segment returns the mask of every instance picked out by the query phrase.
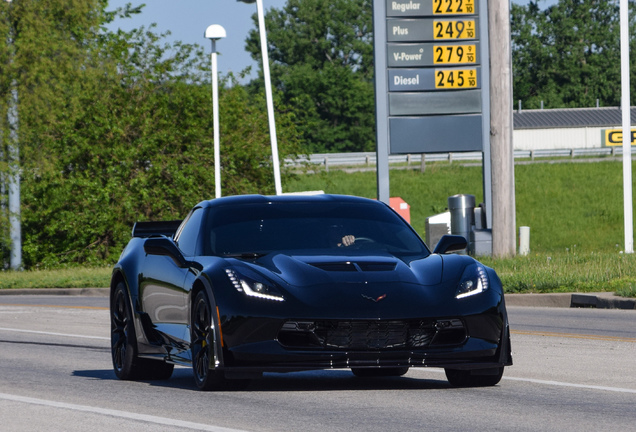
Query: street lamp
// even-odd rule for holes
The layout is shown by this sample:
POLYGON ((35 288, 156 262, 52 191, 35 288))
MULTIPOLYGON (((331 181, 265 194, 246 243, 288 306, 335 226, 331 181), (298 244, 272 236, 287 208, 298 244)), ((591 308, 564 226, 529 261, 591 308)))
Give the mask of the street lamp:
MULTIPOLYGON (((14 75, 11 80, 11 88, 8 102, 7 113, 7 117, 9 129, 9 142, 7 146, 7 159, 9 171, 8 176, 8 208, 10 239, 11 243, 10 262, 10 268, 13 270, 22 270, 22 246, 20 192, 20 184, 19 139, 18 134, 19 122, 18 99, 18 82, 14 75)), ((9 49, 9 65, 15 61, 15 42, 17 31, 12 23, 9 29, 9 34, 7 38, 7 45, 9 49)), ((1 178, 2 183, 0 188, 4 189, 5 178, 1 178)), ((4 203, 2 203, 2 210, 4 213, 4 203)), ((11 0, 6 0, 7 3, 12 3, 11 0)))
POLYGON ((211 57, 212 85, 213 113, 214 152, 215 174, 215 198, 221 198, 221 175, 220 158, 219 127, 218 90, 218 73, 217 60, 216 41, 222 38, 226 37, 226 31, 221 25, 210 25, 204 33, 204 37, 210 39, 212 48, 211 57))
POLYGON ((282 194, 280 171, 280 167, 277 144, 276 129, 275 123, 269 64, 266 33, 262 0, 237 0, 249 4, 256 2, 257 6, 257 10, 263 67, 268 115, 268 119, 272 152, 272 158, 274 173, 276 195, 282 194))

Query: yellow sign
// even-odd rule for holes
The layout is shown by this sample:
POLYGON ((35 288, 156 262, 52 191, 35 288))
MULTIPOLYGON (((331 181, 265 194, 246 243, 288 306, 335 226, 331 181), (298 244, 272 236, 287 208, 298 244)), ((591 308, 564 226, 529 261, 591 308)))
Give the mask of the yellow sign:
POLYGON ((434 64, 471 64, 476 62, 476 45, 447 45, 445 46, 434 46, 434 64))
POLYGON ((476 37, 475 24, 475 20, 460 20, 454 21, 434 21, 434 40, 450 40, 473 39, 476 37))
MULTIPOLYGON (((623 146, 623 134, 622 129, 606 129, 602 131, 604 136, 604 140, 603 145, 606 146, 623 146)), ((631 129, 631 146, 635 145, 636 139, 636 129, 631 129)))
POLYGON ((477 74, 476 69, 459 69, 437 70, 435 72, 435 88, 438 89, 477 88, 477 74))
POLYGON ((469 14, 474 14, 475 12, 474 0, 433 0, 433 15, 469 14))

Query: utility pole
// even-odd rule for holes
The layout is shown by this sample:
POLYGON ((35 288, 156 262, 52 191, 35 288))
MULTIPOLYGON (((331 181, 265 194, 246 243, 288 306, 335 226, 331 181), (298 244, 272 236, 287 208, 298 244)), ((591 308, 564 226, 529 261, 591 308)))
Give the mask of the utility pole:
POLYGON ((509 0, 494 0, 489 2, 488 15, 490 34, 490 64, 491 78, 490 82, 491 112, 490 134, 491 144, 492 196, 492 251, 494 257, 509 257, 515 255, 516 247, 514 170, 514 153, 512 139, 513 124, 512 109, 512 76, 511 53, 510 9, 509 0))

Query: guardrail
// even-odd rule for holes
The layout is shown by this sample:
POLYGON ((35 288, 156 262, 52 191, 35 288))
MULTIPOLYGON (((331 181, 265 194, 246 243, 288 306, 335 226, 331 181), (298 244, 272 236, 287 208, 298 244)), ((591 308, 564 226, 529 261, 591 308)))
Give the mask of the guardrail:
MULTIPOLYGON (((321 165, 327 168, 331 166, 357 166, 361 165, 372 166, 376 164, 376 152, 355 152, 353 153, 319 153, 301 157, 294 160, 286 159, 285 164, 291 166, 299 166, 304 164, 315 165, 321 165)), ((615 156, 622 155, 622 147, 618 147, 563 149, 523 150, 514 150, 514 159, 527 159, 534 160, 538 158, 549 158, 607 156, 615 156)), ((449 153, 393 155, 389 155, 389 164, 421 164, 423 155, 425 162, 454 161, 482 161, 482 152, 451 152, 449 153)))

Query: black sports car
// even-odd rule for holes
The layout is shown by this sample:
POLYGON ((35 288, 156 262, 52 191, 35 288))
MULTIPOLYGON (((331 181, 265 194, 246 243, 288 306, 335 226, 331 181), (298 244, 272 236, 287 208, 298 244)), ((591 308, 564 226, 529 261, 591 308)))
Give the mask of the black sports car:
POLYGON ((384 203, 363 198, 330 195, 269 197, 253 195, 221 198, 199 203, 182 222, 138 222, 133 229, 133 236, 114 268, 111 285, 110 306, 113 366, 119 379, 165 379, 171 376, 175 364, 192 366, 197 387, 207 390, 258 377, 264 372, 285 372, 331 368, 350 368, 355 375, 363 377, 404 375, 410 367, 443 367, 450 384, 458 386, 487 386, 499 383, 505 366, 512 365, 508 324, 502 285, 495 272, 467 255, 445 254, 466 248, 466 239, 456 236, 444 236, 432 254, 410 225, 384 203))

